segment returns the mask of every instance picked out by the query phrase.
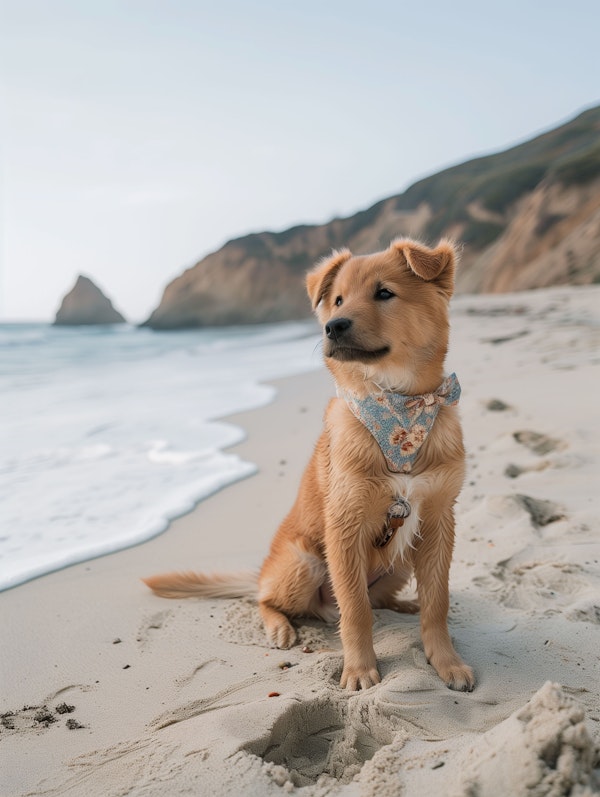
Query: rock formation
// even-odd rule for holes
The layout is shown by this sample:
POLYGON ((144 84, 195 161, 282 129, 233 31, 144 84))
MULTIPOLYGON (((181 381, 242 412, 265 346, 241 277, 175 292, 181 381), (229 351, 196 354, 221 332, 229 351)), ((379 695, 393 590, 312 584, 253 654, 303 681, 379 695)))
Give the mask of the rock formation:
POLYGON ((125 323, 125 318, 113 307, 112 303, 92 281, 87 277, 79 275, 75 284, 71 291, 65 295, 56 314, 54 325, 101 325, 125 323))
POLYGON ((451 237, 464 246, 457 278, 458 292, 502 292, 562 284, 587 284, 600 280, 600 107, 593 108, 555 129, 508 150, 461 164, 419 181, 402 194, 381 201, 365 211, 321 225, 301 225, 280 233, 263 232, 232 240, 172 281, 166 288, 160 304, 145 323, 157 329, 275 321, 309 316, 310 310, 304 289, 304 273, 315 261, 337 247, 348 246, 356 255, 386 247, 395 236, 414 236, 435 244, 440 237, 451 237))

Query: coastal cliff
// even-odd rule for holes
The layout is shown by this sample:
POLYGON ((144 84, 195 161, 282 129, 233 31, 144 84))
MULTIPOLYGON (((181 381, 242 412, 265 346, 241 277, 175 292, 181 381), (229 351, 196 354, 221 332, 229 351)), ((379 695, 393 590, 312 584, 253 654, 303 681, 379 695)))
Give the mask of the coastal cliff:
POLYGON ((434 244, 440 237, 450 237, 462 244, 461 266, 457 276, 457 292, 501 292, 567 284, 588 284, 600 280, 600 107, 594 107, 565 124, 506 151, 468 161, 417 182, 400 195, 392 196, 348 218, 337 218, 325 224, 297 226, 282 232, 262 232, 231 240, 168 284, 159 305, 144 324, 156 329, 277 321, 307 317, 311 312, 304 288, 304 273, 316 260, 338 247, 346 246, 357 255, 386 247, 395 236, 414 236, 434 244))

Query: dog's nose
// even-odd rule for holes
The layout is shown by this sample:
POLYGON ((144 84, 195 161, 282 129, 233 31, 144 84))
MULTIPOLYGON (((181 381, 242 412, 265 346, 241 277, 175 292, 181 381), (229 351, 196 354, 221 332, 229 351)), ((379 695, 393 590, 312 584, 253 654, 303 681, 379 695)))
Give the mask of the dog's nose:
POLYGON ((325 325, 325 333, 329 339, 336 340, 352 326, 352 320, 341 317, 332 319, 325 325))

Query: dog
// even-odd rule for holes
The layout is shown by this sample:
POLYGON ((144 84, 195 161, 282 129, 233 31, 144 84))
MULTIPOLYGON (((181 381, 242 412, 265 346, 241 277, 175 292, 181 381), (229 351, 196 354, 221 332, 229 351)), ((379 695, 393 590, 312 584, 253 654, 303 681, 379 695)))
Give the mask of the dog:
POLYGON ((441 241, 435 249, 409 239, 397 239, 384 252, 356 257, 347 248, 333 253, 307 273, 306 289, 323 330, 323 355, 338 390, 326 409, 323 429, 301 481, 295 503, 277 531, 259 575, 174 573, 143 579, 156 594, 169 598, 253 596, 257 601, 267 636, 272 645, 286 650, 296 642, 296 632, 289 619, 305 615, 339 623, 344 659, 340 685, 350 690, 367 689, 380 682, 372 635, 372 610, 382 608, 420 614, 421 635, 426 657, 449 689, 472 691, 475 682, 473 671, 456 653, 448 631, 449 572, 455 537, 454 505, 463 483, 466 461, 461 426, 455 405, 461 392, 455 375, 443 376, 449 337, 449 301, 453 293, 457 253, 451 241, 441 241), (414 574, 419 602, 403 600, 398 595, 414 574))

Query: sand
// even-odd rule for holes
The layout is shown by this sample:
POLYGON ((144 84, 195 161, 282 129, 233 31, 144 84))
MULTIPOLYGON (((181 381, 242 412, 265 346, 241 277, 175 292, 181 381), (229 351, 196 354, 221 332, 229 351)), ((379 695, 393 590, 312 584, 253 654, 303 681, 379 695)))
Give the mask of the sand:
POLYGON ((460 297, 455 303, 449 369, 457 371, 463 388, 461 407, 468 453, 468 474, 457 510, 457 543, 451 575, 450 629, 458 651, 476 671, 477 686, 472 694, 449 692, 424 658, 417 617, 376 610, 374 637, 383 683, 363 693, 340 691, 341 648, 335 627, 312 621, 299 622, 300 643, 287 652, 268 648, 255 607, 250 601, 165 601, 150 594, 138 577, 173 569, 229 570, 259 566, 278 523, 289 507, 318 432, 332 384, 325 369, 278 382, 274 404, 229 419, 247 430, 247 439, 235 450, 258 466, 258 474, 220 491, 171 525, 166 533, 143 545, 63 570, 0 594, 0 795, 153 795, 342 795, 346 797, 445 794, 461 797, 508 795, 587 795, 600 793, 600 492, 599 488, 600 288, 557 289, 492 297, 460 297))

